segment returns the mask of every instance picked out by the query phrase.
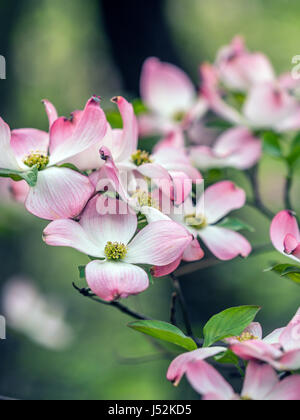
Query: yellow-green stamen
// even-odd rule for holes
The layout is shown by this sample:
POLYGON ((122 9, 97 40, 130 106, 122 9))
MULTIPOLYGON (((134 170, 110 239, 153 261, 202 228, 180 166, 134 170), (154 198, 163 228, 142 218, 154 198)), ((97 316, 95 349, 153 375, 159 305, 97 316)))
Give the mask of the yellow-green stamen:
POLYGON ((141 207, 152 207, 158 209, 159 209, 159 206, 155 199, 154 200, 151 194, 146 192, 147 191, 136 191, 138 192, 134 193, 132 197, 137 199, 140 206, 141 207))
POLYGON ((49 163, 49 157, 45 154, 39 152, 35 152, 31 154, 24 160, 24 164, 30 168, 36 166, 38 170, 42 170, 46 168, 46 167, 49 163))
POLYGON ((145 151, 139 150, 138 150, 132 155, 132 159, 133 163, 137 166, 140 166, 144 164, 151 163, 152 163, 149 153, 145 151))
POLYGON ((105 256, 106 256, 108 260, 112 260, 115 261, 123 259, 127 254, 128 251, 127 246, 121 243, 115 242, 108 242, 105 248, 105 256))
POLYGON ((258 340, 258 337, 255 336, 249 332, 245 332, 240 335, 242 336, 236 337, 238 341, 243 342, 255 340, 258 340))
POLYGON ((192 228, 197 230, 201 230, 207 227, 207 221, 205 217, 204 216, 188 215, 185 218, 185 223, 192 228))
POLYGON ((184 120, 186 113, 183 111, 180 111, 176 112, 173 116, 173 121, 180 123, 181 122, 184 120))

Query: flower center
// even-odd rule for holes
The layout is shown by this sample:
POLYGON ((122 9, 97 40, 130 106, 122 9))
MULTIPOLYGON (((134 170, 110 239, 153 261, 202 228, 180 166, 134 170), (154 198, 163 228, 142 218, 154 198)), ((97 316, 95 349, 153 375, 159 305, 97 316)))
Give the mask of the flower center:
POLYGON ((189 226, 197 230, 201 230, 205 228, 208 224, 206 219, 205 216, 197 216, 193 214, 191 215, 189 215, 185 216, 185 223, 189 226))
POLYGON ((240 335, 242 336, 237 337, 237 340, 241 342, 256 340, 258 340, 258 337, 255 336, 249 332, 245 332, 240 335))
POLYGON ((180 111, 176 112, 173 116, 173 118, 172 116, 174 122, 178 122, 179 123, 183 121, 185 117, 186 113, 183 111, 180 111))
POLYGON ((147 191, 136 191, 138 192, 134 193, 132 197, 137 199, 140 206, 141 207, 152 207, 158 209, 159 209, 158 203, 156 201, 152 196, 151 194, 146 192, 147 191))
POLYGON ((128 251, 127 246, 122 243, 114 242, 108 242, 105 248, 105 254, 108 260, 113 260, 115 261, 123 259, 127 254, 128 251))
POLYGON ((241 397, 241 400, 244 401, 252 401, 252 398, 251 398, 247 396, 245 396, 241 397))
POLYGON ((140 166, 144 164, 151 163, 152 163, 151 158, 150 160, 150 155, 148 152, 140 150, 138 150, 132 155, 132 160, 133 162, 136 166, 140 166))
POLYGON ((32 152, 29 156, 28 155, 24 161, 23 161, 25 165, 31 168, 32 167, 36 166, 38 170, 42 170, 46 168, 46 167, 49 163, 49 157, 46 155, 42 153, 38 152, 32 152))

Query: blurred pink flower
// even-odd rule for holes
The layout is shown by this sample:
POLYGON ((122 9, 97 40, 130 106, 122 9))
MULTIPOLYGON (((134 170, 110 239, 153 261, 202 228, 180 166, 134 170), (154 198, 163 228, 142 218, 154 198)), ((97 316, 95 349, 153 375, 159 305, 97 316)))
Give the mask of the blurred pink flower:
POLYGON ((215 168, 220 168, 231 167, 243 170, 249 169, 258 162, 262 155, 262 143, 260 139, 253 136, 251 132, 246 128, 238 127, 228 130, 218 138, 214 147, 200 146, 191 148, 190 151, 192 161, 198 169, 205 170, 215 168))
POLYGON ((218 53, 215 65, 219 75, 220 81, 228 88, 239 92, 248 91, 253 86, 259 83, 274 81, 275 79, 275 73, 269 59, 264 54, 257 52, 252 53, 246 49, 243 37, 237 36, 232 40, 231 44, 220 49, 218 53))
POLYGON ((4 314, 7 320, 9 327, 21 332, 39 345, 52 350, 62 350, 69 347, 73 339, 73 333, 71 328, 65 321, 65 315, 63 307, 55 300, 50 299, 45 296, 41 295, 32 282, 25 278, 17 277, 8 281, 4 287, 2 299, 4 314))
POLYGON ((296 98, 276 80, 257 83, 250 87, 243 101, 241 110, 233 106, 226 102, 226 91, 224 99, 218 71, 218 70, 210 64, 203 64, 200 69, 202 80, 202 92, 212 110, 225 119, 235 125, 241 126, 245 126, 251 129, 271 129, 280 132, 296 130, 300 128, 300 107, 296 98))
POLYGON ((16 201, 20 203, 24 204, 27 196, 29 192, 29 187, 26 181, 20 181, 16 182, 11 179, 7 178, 0 178, 0 195, 2 202, 5 201, 11 202, 15 200, 16 201))
POLYGON ((141 97, 150 112, 149 114, 142 114, 139 118, 140 134, 144 136, 156 134, 166 134, 181 129, 190 119, 199 118, 206 112, 207 108, 206 104, 203 98, 199 98, 193 84, 187 75, 181 69, 171 64, 162 62, 158 59, 154 57, 147 59, 143 67, 141 78, 141 97))

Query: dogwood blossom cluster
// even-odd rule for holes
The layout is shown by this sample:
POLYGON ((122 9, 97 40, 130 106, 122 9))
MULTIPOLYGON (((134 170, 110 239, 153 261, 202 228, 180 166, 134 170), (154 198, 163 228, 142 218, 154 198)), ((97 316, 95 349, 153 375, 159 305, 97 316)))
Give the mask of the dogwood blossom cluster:
MULTIPOLYGON (((248 176, 256 169, 271 135, 272 147, 289 166, 290 175, 299 155, 300 105, 297 82, 288 75, 277 77, 266 55, 249 52, 242 39, 238 37, 218 53, 215 63, 200 65, 200 90, 196 88, 188 76, 175 66, 150 57, 144 64, 141 77, 142 112, 136 113, 133 104, 122 96, 114 97, 112 101, 122 121, 122 129, 109 124, 109 114, 102 110, 109 105, 96 95, 89 99, 83 110, 74 111, 70 118, 60 117, 54 105, 47 100, 43 101, 50 125, 47 132, 34 128, 12 129, 0 118, 0 173, 2 198, 10 195, 34 215, 50 222, 43 233, 43 239, 49 246, 70 247, 90 257, 90 262, 83 271, 90 292, 107 302, 113 302, 145 291, 149 286, 149 276, 161 277, 173 274, 180 266, 199 261, 211 254, 216 259, 225 262, 239 257, 246 258, 251 255, 252 247, 248 239, 238 231, 247 228, 246 223, 234 218, 234 214, 249 203, 246 191, 226 176, 226 167, 241 171, 248 176), (210 181, 210 170, 218 170, 222 175, 218 182, 210 181), (156 138, 155 148, 149 147, 151 136, 156 138), (280 153, 283 140, 288 154, 280 153), (215 123, 223 121, 223 128, 215 123)), ((294 372, 300 369, 299 313, 289 326, 262 340, 261 326, 252 323, 242 335, 226 342, 235 355, 248 362, 244 388, 240 397, 205 359, 228 351, 225 347, 201 348, 176 359, 170 367, 168 379, 178 384, 184 373, 195 389, 206 399, 299 399, 300 379, 294 372), (290 372, 282 382, 275 371, 290 372)), ((286 208, 271 220, 270 242, 282 254, 300 263, 300 236, 297 217, 292 208, 286 208)), ((299 275, 299 266, 284 266, 281 275, 299 275)), ((263 211, 260 198, 256 197, 255 203, 263 211)), ((253 195, 260 194, 255 185, 253 195)))
POLYGON ((278 329, 263 339, 262 326, 258 323, 251 323, 240 336, 228 338, 223 342, 229 346, 230 351, 248 363, 242 393, 238 395, 213 366, 206 361, 218 355, 226 353, 227 347, 220 347, 201 348, 192 352, 182 354, 171 363, 166 377, 177 386, 185 374, 193 389, 202 395, 204 400, 300 400, 300 375, 292 373, 300 369, 300 307, 297 313, 287 327, 278 329), (289 372, 283 379, 276 371, 289 372))

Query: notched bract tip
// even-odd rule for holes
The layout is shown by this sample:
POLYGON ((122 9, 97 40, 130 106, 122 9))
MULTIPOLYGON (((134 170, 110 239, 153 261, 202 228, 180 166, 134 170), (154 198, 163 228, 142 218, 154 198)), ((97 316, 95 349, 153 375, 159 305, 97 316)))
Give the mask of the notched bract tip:
POLYGON ((108 160, 110 155, 109 154, 105 149, 101 148, 99 152, 100 154, 101 159, 105 161, 107 161, 108 160))
POLYGON ((111 100, 111 102, 118 104, 121 98, 120 96, 115 96, 117 97, 113 97, 111 100))
POLYGON ((296 217, 297 215, 298 214, 294 211, 290 210, 288 210, 288 214, 292 217, 296 217))
POLYGON ((97 103, 101 103, 102 99, 100 96, 94 95, 93 94, 92 99, 97 103))

